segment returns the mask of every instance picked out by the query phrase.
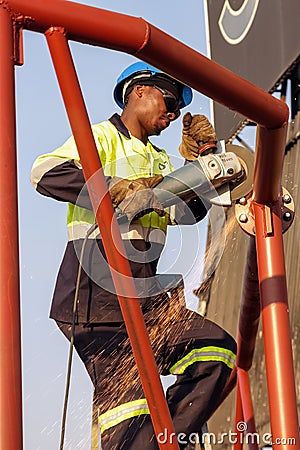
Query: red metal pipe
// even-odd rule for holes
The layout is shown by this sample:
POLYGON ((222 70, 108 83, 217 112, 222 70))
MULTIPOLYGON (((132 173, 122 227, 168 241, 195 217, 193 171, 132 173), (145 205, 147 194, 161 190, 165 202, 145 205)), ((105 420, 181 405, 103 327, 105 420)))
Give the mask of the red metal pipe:
POLYGON ((276 201, 279 195, 280 177, 280 163, 282 158, 289 112, 287 105, 230 71, 214 62, 140 18, 136 18, 129 16, 61 0, 44 0, 40 3, 29 0, 9 0, 9 5, 16 17, 23 16, 24 27, 40 31, 44 31, 55 24, 64 28, 68 32, 68 38, 130 53, 150 63, 220 103, 242 114, 265 129, 260 133, 257 144, 257 156, 261 162, 256 165, 256 177, 254 185, 255 200, 261 203, 276 201), (279 170, 273 172, 273 167, 268 161, 276 161, 275 167, 279 170), (263 149, 263 158, 258 154, 263 149), (259 176, 264 182, 257 181, 259 176))
POLYGON ((252 400, 249 381, 248 372, 242 369, 238 369, 237 376, 238 374, 238 382, 241 399, 242 408, 243 412, 243 419, 245 426, 246 438, 246 442, 249 450, 258 450, 259 439, 256 430, 252 400))
POLYGON ((44 0, 41 2, 34 2, 30 0, 14 0, 7 2, 14 15, 20 19, 24 17, 24 28, 44 33, 48 29, 52 26, 59 26, 65 29, 68 35, 68 39, 80 42, 87 43, 128 53, 135 54, 148 41, 149 27, 147 23, 144 19, 130 16, 123 14, 63 0, 44 0))
POLYGON ((287 123, 278 129, 268 130, 259 126, 257 128, 257 135, 256 156, 253 187, 254 201, 258 203, 265 204, 277 201, 279 197, 281 188, 281 179, 284 156, 284 152, 286 141, 287 127, 287 123))
POLYGON ((235 426, 235 430, 233 440, 234 446, 234 450, 242 450, 243 448, 243 424, 244 420, 241 395, 240 389, 239 380, 237 380, 236 399, 236 407, 235 426))
MULTIPOLYGON (((62 29, 52 28, 45 33, 71 126, 80 157, 82 166, 96 216, 108 262, 111 268, 112 275, 119 301, 137 365, 144 391, 148 404, 156 436, 167 431, 168 437, 174 432, 173 425, 157 369, 132 276, 126 254, 107 189, 98 153, 92 132, 90 123, 67 41, 62 29), (120 293, 127 292, 127 297, 120 293)), ((159 448, 167 450, 175 449, 179 450, 178 442, 159 444, 159 448)))
POLYGON ((148 42, 137 54, 138 57, 158 67, 193 88, 216 101, 244 115, 254 122, 259 124, 268 128, 276 128, 288 121, 288 109, 286 105, 261 89, 222 66, 200 54, 194 50, 155 27, 151 26, 150 31, 150 37, 148 42))
POLYGON ((17 173, 16 154, 15 94, 13 54, 13 30, 11 18, 6 8, 0 8, 0 121, 1 125, 0 142, 0 197, 1 201, 0 218, 0 351, 0 449, 22 450, 22 394, 21 369, 20 308, 19 275, 18 215, 17 173))
POLYGON ((43 0, 43 2, 32 2, 32 0, 9 0, 7 3, 17 16, 24 16, 24 27, 44 32, 53 25, 61 26, 66 30, 69 39, 130 53, 150 63, 215 100, 246 116, 251 120, 267 128, 278 128, 288 121, 288 109, 285 103, 278 100, 249 82, 214 62, 142 19, 62 0, 43 0))
POLYGON ((273 438, 284 439, 295 439, 295 443, 274 443, 273 449, 300 449, 296 396, 294 380, 294 374, 289 322, 286 280, 284 260, 284 255, 280 206, 282 202, 278 201, 270 207, 253 203, 255 216, 256 238, 258 257, 258 267, 260 283, 260 291, 262 307, 262 323, 263 327, 267 378, 271 425, 273 438))
POLYGON ((281 181, 281 165, 289 112, 287 105, 237 75, 214 62, 140 18, 136 18, 129 16, 61 0, 44 0, 40 3, 29 0, 9 0, 8 4, 17 18, 23 15, 24 27, 40 31, 44 31, 54 24, 62 27, 68 32, 68 38, 130 53, 154 65, 197 90, 217 101, 242 114, 262 127, 259 134, 257 144, 257 160, 255 172, 254 192, 255 200, 260 203, 266 203, 276 201, 279 195, 279 189, 281 181), (270 166, 269 161, 275 162, 270 166))

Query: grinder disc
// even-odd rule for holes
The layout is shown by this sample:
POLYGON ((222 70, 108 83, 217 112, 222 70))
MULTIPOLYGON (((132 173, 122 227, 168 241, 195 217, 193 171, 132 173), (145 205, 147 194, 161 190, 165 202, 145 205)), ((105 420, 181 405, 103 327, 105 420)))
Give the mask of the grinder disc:
POLYGON ((238 157, 246 173, 246 179, 240 184, 231 191, 231 200, 234 201, 246 196, 252 190, 254 171, 254 155, 255 155, 253 151, 247 148, 232 144, 226 144, 226 152, 231 152, 235 153, 238 157))

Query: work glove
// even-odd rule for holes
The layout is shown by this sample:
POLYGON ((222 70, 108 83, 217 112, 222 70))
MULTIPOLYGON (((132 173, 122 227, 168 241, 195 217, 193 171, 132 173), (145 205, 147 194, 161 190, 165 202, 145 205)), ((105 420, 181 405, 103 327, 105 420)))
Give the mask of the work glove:
POLYGON ((162 175, 156 175, 146 178, 138 178, 134 180, 123 179, 118 177, 113 177, 109 184, 109 190, 113 204, 117 205, 121 212, 125 214, 130 222, 131 221, 144 215, 149 212, 153 211, 157 212, 160 216, 164 216, 165 212, 162 205, 152 190, 158 183, 162 181, 163 177, 162 175))
POLYGON ((182 156, 187 160, 191 161, 197 159, 200 153, 201 153, 200 148, 205 144, 217 144, 217 137, 215 131, 213 127, 209 121, 206 116, 198 114, 192 116, 190 112, 187 112, 183 117, 182 121, 183 125, 182 132, 182 141, 179 147, 179 151, 182 156))

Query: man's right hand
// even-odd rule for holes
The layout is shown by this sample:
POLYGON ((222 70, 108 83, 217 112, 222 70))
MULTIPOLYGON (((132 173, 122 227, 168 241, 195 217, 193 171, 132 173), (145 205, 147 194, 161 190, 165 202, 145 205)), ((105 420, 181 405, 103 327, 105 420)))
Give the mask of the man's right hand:
POLYGON ((164 177, 161 175, 156 175, 146 178, 147 177, 138 178, 134 180, 123 179, 118 177, 113 177, 109 184, 109 190, 113 204, 117 205, 120 210, 126 215, 129 221, 142 216, 151 211, 155 211, 162 217, 165 213, 163 207, 152 190, 164 177))
POLYGON ((198 159, 200 148, 205 144, 217 144, 217 137, 215 131, 213 127, 209 121, 206 116, 198 114, 192 116, 190 112, 187 112, 183 117, 182 121, 183 125, 182 132, 182 141, 179 147, 179 151, 182 156, 186 159, 190 161, 198 159))

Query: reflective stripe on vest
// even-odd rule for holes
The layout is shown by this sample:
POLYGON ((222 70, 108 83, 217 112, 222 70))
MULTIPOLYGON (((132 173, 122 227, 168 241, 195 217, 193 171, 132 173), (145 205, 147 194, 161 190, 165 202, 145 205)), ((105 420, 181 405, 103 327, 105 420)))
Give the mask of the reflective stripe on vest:
POLYGON ((209 346, 198 349, 194 349, 190 352, 183 358, 174 364, 170 369, 170 373, 175 375, 179 375, 183 374, 188 367, 193 364, 197 362, 215 361, 219 361, 223 363, 232 369, 235 363, 236 355, 231 351, 227 349, 213 346, 209 346))
MULTIPOLYGON (((148 227, 144 227, 139 224, 130 225, 130 227, 126 224, 119 224, 119 229, 123 240, 129 240, 138 239, 153 243, 164 245, 165 241, 165 231, 157 228, 148 227)), ((72 222, 68 227, 68 240, 70 241, 79 239, 83 239, 91 228, 91 224, 83 222, 72 222)), ((90 239, 100 239, 101 237, 98 227, 94 232, 90 233, 88 237, 90 239)))
MULTIPOLYGON (((123 239, 143 239, 152 242, 158 242, 164 244, 166 231, 169 220, 168 208, 166 210, 166 214, 164 217, 160 217, 156 212, 151 212, 132 222, 129 227, 127 222, 119 226, 121 234, 123 239)), ((78 239, 84 239, 88 230, 96 221, 93 211, 88 210, 69 203, 67 218, 68 240, 70 241, 78 239)), ((96 235, 99 235, 99 230, 88 237, 93 240, 96 235)))
POLYGON ((146 399, 140 399, 134 401, 128 402, 109 410, 105 413, 100 415, 98 419, 98 423, 100 428, 100 431, 103 432, 108 429, 112 427, 117 425, 123 421, 144 414, 150 414, 146 399))

